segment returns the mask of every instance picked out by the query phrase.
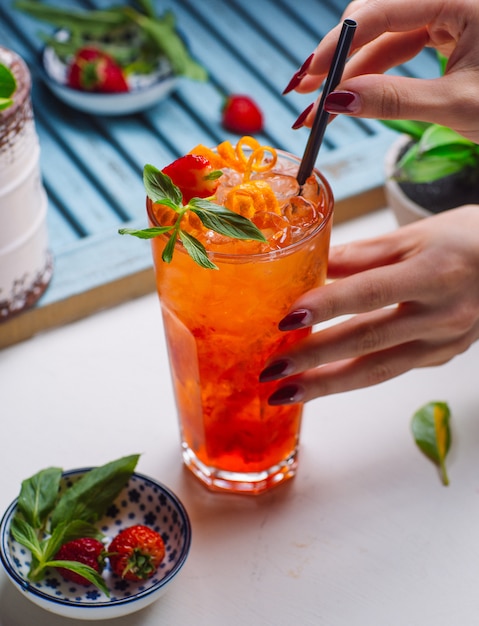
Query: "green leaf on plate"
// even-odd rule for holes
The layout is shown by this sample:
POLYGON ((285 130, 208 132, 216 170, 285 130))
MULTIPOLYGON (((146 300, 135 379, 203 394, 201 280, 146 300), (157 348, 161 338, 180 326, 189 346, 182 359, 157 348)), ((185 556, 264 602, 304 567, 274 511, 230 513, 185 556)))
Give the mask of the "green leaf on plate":
POLYGON ((443 484, 448 486, 449 480, 445 463, 446 457, 451 444, 450 421, 450 410, 447 404, 443 402, 430 402, 419 409, 413 416, 411 426, 416 443, 423 453, 433 462, 438 466, 443 484))

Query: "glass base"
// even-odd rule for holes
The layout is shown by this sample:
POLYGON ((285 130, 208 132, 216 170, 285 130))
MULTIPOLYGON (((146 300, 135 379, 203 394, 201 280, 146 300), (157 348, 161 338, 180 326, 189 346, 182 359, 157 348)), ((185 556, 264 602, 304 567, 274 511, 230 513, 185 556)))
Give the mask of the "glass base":
POLYGON ((225 471, 217 468, 208 466, 201 462, 192 450, 184 443, 182 449, 183 461, 186 466, 209 490, 218 492, 251 495, 259 495, 295 476, 298 462, 298 454, 296 450, 282 462, 264 471, 247 473, 225 471))

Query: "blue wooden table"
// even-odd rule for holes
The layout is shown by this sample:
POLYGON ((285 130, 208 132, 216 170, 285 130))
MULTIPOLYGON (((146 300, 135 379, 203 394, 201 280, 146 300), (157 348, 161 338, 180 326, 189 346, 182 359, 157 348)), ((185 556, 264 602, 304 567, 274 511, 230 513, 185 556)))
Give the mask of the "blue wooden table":
MULTIPOLYGON (((213 145, 225 139, 237 140, 221 127, 221 110, 225 93, 247 93, 258 102, 265 114, 265 130, 259 141, 299 154, 304 151, 308 130, 292 131, 292 123, 314 96, 281 93, 291 76, 313 50, 321 38, 338 20, 347 3, 343 0, 163 0, 156 5, 174 10, 180 31, 186 36, 193 55, 209 70, 209 81, 203 84, 183 79, 172 95, 144 113, 119 117, 98 117, 77 112, 57 100, 40 79, 39 54, 42 43, 37 33, 49 30, 49 26, 13 9, 10 0, 2 0, 0 7, 0 44, 17 51, 29 65, 33 78, 33 105, 40 142, 42 175, 49 200, 48 228, 55 265, 54 279, 36 307, 0 326, 0 347, 20 341, 41 330, 82 317, 100 309, 151 291, 154 287, 149 243, 117 235, 121 226, 144 227, 146 223, 142 170, 146 162, 161 168, 199 143, 213 145)), ((339 116, 328 129, 317 163, 330 181, 336 198, 336 222, 384 205, 382 157, 395 136, 375 120, 354 120, 339 116)), ((438 75, 435 57, 426 51, 406 66, 396 69, 398 73, 422 77, 438 75)), ((48 0, 49 4, 87 8, 112 6, 114 0, 48 0)))

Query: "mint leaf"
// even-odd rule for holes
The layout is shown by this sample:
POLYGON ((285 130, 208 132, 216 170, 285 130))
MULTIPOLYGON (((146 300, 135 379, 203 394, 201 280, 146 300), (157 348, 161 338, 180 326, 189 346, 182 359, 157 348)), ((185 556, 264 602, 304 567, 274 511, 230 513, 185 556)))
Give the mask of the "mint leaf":
POLYGON ((172 11, 166 11, 162 17, 151 18, 126 7, 125 11, 134 22, 139 26, 142 31, 155 46, 159 52, 163 53, 168 59, 172 67, 175 74, 184 76, 191 79, 199 81, 206 81, 208 77, 206 70, 192 58, 184 42, 175 29, 175 20, 172 11))
POLYGON ((32 554, 32 555, 37 561, 41 559, 42 553, 40 542, 34 529, 23 519, 17 516, 15 516, 12 520, 10 527, 10 531, 15 541, 26 547, 32 554))
POLYGON ((189 209, 199 217, 205 227, 227 236, 240 239, 250 239, 265 242, 267 241, 263 234, 253 222, 241 215, 230 210, 225 207, 200 198, 193 198, 188 205, 189 209))
POLYGON ((49 567, 64 568, 72 571, 82 576, 94 584, 109 598, 110 593, 103 578, 101 576, 96 570, 89 566, 76 561, 58 560, 53 560, 45 562, 45 567, 49 567))
POLYGON ((81 520, 74 520, 68 523, 65 522, 58 524, 52 534, 42 545, 43 561, 51 559, 58 551, 62 545, 70 541, 81 538, 88 537, 97 539, 101 541, 104 536, 95 526, 81 520))
POLYGON ((197 264, 207 269, 219 269, 209 258, 205 248, 201 242, 185 231, 180 231, 179 236, 187 252, 197 264))
POLYGON ((53 509, 58 498, 58 494, 62 473, 62 469, 58 468, 47 468, 39 472, 30 478, 23 481, 18 499, 17 510, 24 518, 27 523, 34 529, 39 529, 43 527, 48 516, 53 509))
POLYGON ((152 165, 148 164, 144 166, 143 175, 143 183, 148 196, 154 202, 158 202, 171 208, 178 212, 178 207, 182 205, 182 191, 172 182, 171 178, 152 165))
POLYGON ((178 235, 178 231, 176 228, 174 232, 170 237, 163 251, 162 256, 162 260, 167 263, 170 263, 172 259, 178 235))
POLYGON ((131 455, 90 470, 68 489, 62 495, 51 516, 51 528, 53 532, 60 523, 65 523, 75 520, 81 520, 93 523, 100 518, 126 484, 131 476, 139 459, 139 455, 131 455))
POLYGON ((128 234, 143 239, 150 239, 158 236, 172 230, 175 226, 165 226, 163 227, 153 227, 139 230, 126 228, 119 229, 118 232, 120 234, 128 234))

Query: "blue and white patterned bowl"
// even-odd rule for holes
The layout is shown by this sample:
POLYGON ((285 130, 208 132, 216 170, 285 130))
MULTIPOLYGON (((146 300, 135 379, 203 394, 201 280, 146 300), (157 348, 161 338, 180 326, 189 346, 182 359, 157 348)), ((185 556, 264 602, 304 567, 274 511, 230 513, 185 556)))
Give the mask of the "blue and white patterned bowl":
MULTIPOLYGON (((191 526, 186 510, 175 494, 162 484, 144 475, 134 473, 129 482, 101 520, 96 525, 110 540, 123 529, 136 524, 144 524, 160 533, 165 543, 166 555, 155 575, 148 580, 136 583, 123 580, 111 572, 108 565, 102 573, 110 592, 109 598, 94 586, 84 587, 64 580, 55 569, 49 570, 43 580, 32 584, 27 578, 31 556, 29 551, 13 539, 10 532, 10 524, 16 510, 17 499, 9 506, 0 523, 0 557, 8 576, 15 586, 32 602, 51 612, 67 617, 88 620, 110 619, 133 613, 147 606, 160 597, 179 572, 186 561, 191 541, 191 526)), ((92 468, 83 468, 63 473, 62 488, 67 488, 92 468)))
MULTIPOLYGON (((159 59, 155 72, 147 75, 134 74, 127 77, 130 91, 120 93, 95 93, 73 89, 67 85, 67 66, 58 57, 52 47, 46 45, 41 54, 42 78, 53 93, 61 100, 68 105, 83 112, 98 115, 117 116, 137 113, 154 106, 168 96, 178 85, 179 79, 173 72, 171 65, 165 57, 159 59)), ((58 30, 55 36, 61 41, 69 38, 66 30, 58 30)))

